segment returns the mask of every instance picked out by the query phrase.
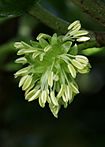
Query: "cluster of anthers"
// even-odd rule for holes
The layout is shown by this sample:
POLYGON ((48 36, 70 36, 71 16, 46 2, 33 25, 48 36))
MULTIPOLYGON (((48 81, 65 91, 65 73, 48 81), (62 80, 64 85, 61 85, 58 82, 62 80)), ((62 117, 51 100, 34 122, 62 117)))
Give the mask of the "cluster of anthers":
POLYGON ((75 95, 79 93, 78 86, 75 80, 77 73, 79 73, 83 74, 89 72, 90 66, 88 59, 85 56, 81 55, 77 55, 78 53, 78 49, 77 42, 81 42, 89 40, 90 38, 86 36, 88 32, 84 30, 79 30, 81 29, 81 25, 79 21, 75 21, 68 27, 68 31, 65 35, 57 36, 57 34, 56 33, 51 36, 46 34, 42 34, 42 33, 37 36, 37 41, 30 41, 30 45, 22 41, 21 42, 17 42, 16 41, 15 46, 18 50, 17 55, 18 55, 22 56, 14 62, 25 65, 24 66, 24 67, 15 73, 15 78, 20 77, 19 87, 23 87, 22 88, 25 92, 25 99, 29 101, 30 102, 34 100, 38 99, 39 103, 39 104, 42 108, 46 106, 45 105, 47 102, 51 111, 56 118, 60 109, 61 105, 64 105, 65 109, 67 107, 69 103, 71 103, 75 95))

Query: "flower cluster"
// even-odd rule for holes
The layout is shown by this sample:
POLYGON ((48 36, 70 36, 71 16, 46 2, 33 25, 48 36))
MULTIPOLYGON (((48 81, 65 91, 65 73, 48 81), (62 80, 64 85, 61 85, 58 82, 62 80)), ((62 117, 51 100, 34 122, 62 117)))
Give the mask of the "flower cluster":
POLYGON ((76 43, 78 42, 85 41, 89 40, 89 38, 90 37, 84 36, 88 34, 88 32, 84 30, 79 30, 81 29, 81 25, 79 21, 75 21, 68 27, 68 31, 66 35, 57 36, 57 34, 56 33, 51 36, 46 34, 42 34, 42 33, 37 36, 37 41, 30 41, 30 45, 22 41, 21 42, 17 42, 16 41, 15 46, 18 50, 17 55, 20 55, 21 57, 15 60, 17 61, 14 62, 25 65, 23 66, 25 67, 21 69, 15 73, 15 78, 20 77, 19 87, 23 87, 22 88, 25 92, 25 99, 29 101, 29 102, 38 99, 39 103, 39 104, 42 108, 45 107, 46 101, 49 105, 49 107, 54 116, 57 117, 58 115, 59 110, 62 104, 65 108, 67 107, 69 103, 71 103, 75 95, 79 93, 78 86, 75 80, 77 73, 79 73, 83 74, 89 72, 90 66, 88 59, 84 56, 82 55, 78 55, 78 47, 76 43))

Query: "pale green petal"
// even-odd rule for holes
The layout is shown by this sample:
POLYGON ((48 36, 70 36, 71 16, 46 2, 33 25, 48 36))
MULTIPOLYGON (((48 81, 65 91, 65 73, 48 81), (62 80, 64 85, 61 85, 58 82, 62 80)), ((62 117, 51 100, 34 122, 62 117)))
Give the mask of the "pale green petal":
POLYGON ((79 38, 76 40, 79 42, 84 42, 89 40, 91 38, 89 37, 84 36, 79 38))
POLYGON ((82 63, 86 65, 90 62, 89 61, 88 58, 82 55, 77 55, 76 54, 75 59, 81 63, 82 63))
POLYGON ((25 94, 25 98, 26 96, 29 92, 29 91, 33 90, 32 89, 35 85, 36 84, 32 81, 31 85, 26 89, 25 94))
POLYGON ((27 59, 25 57, 21 57, 17 59, 16 58, 15 63, 19 63, 23 64, 27 63, 27 59))
POLYGON ((88 31, 84 30, 79 30, 73 37, 75 38, 81 36, 89 34, 88 33, 88 31))
POLYGON ((60 89, 57 95, 57 98, 60 98, 63 94, 65 89, 65 85, 63 84, 62 84, 60 89))
POLYGON ((88 73, 90 70, 88 66, 84 67, 84 68, 80 70, 79 68, 78 71, 78 72, 82 74, 88 73))
POLYGON ((38 84, 34 89, 33 86, 34 88, 33 83, 31 88, 31 85, 25 92, 25 98, 26 100, 30 99, 34 94, 35 96, 35 93, 39 90, 40 86, 38 84), (32 90, 32 88, 33 88, 33 89, 32 90))
POLYGON ((79 23, 75 25, 72 29, 72 30, 76 30, 79 31, 81 27, 81 24, 79 23))
POLYGON ((79 22, 81 21, 77 20, 75 21, 69 25, 68 30, 75 28, 73 27, 76 26, 81 23, 79 22))
POLYGON ((33 60, 42 53, 40 52, 36 52, 32 54, 32 58, 33 60))
POLYGON ((19 86, 20 87, 23 85, 28 76, 29 75, 26 75, 24 76, 20 79, 19 86))
POLYGON ((42 61, 43 61, 45 54, 46 53, 41 53, 39 57, 41 62, 42 61))
POLYGON ((69 71, 73 78, 76 78, 76 71, 74 67, 70 64, 66 65, 68 66, 69 71))
POLYGON ((67 91, 69 102, 70 104, 72 102, 73 98, 73 93, 72 89, 70 85, 67 85, 67 91))
POLYGON ((24 48, 24 45, 20 42, 15 42, 14 45, 14 47, 18 49, 23 48, 24 48))
POLYGON ((20 55, 33 53, 37 50, 32 49, 22 49, 18 51, 17 54, 18 55, 20 55))
POLYGON ((35 88, 33 89, 26 94, 25 99, 28 100, 32 98, 35 94, 37 90, 35 88))
POLYGON ((54 75, 52 71, 50 73, 49 71, 48 78, 48 84, 51 88, 53 85, 53 80, 54 76, 53 78, 54 75))
POLYGON ((69 34, 69 35, 73 37, 77 32, 79 30, 73 30, 67 33, 69 34))
POLYGON ((32 46, 23 41, 21 41, 21 42, 25 49, 33 48, 32 47, 32 46))
POLYGON ((52 103, 51 99, 48 94, 47 98, 47 102, 50 103, 52 103))
POLYGON ((53 77, 54 81, 58 81, 59 80, 59 76, 55 74, 54 75, 53 77))
POLYGON ((58 113, 60 109, 60 106, 58 106, 60 105, 56 106, 50 103, 49 106, 50 109, 53 114, 57 119, 58 117, 58 113))
POLYGON ((51 100, 53 104, 53 105, 58 106, 58 102, 56 96, 55 98, 55 93, 56 92, 52 91, 50 93, 51 100))
POLYGON ((15 77, 21 76, 26 74, 27 73, 28 73, 31 68, 30 66, 23 68, 18 71, 15 73, 15 77))
POLYGON ((44 49, 44 52, 48 52, 52 47, 51 45, 47 45, 44 49))
POLYGON ((39 98, 39 103, 42 108, 46 106, 45 105, 47 98, 47 91, 45 90, 43 91, 42 92, 39 98))
POLYGON ((62 97, 62 98, 65 104, 66 103, 68 102, 68 98, 67 95, 63 94, 62 97))
POLYGON ((38 98, 40 96, 41 92, 40 88, 39 90, 37 90, 35 94, 29 99, 28 100, 29 102, 34 100, 38 98))
POLYGON ((41 98, 41 95, 38 100, 39 102, 40 107, 44 108, 45 106, 45 102, 44 104, 41 98))
POLYGON ((22 85, 22 90, 27 90, 25 89, 29 88, 30 84, 31 86, 32 80, 32 76, 30 75, 29 74, 24 82, 23 87, 22 85))
POLYGON ((79 93, 79 91, 77 87, 75 87, 77 86, 72 83, 70 83, 70 85, 72 89, 73 92, 77 94, 79 93))
POLYGON ((37 37, 36 39, 39 40, 42 38, 46 39, 50 39, 52 37, 50 35, 42 33, 40 33, 37 37))
POLYGON ((78 60, 72 59, 71 62, 77 69, 83 69, 84 67, 84 65, 77 61, 78 60))
POLYGON ((65 94, 69 101, 72 99, 72 88, 71 87, 67 85, 66 88, 65 94))

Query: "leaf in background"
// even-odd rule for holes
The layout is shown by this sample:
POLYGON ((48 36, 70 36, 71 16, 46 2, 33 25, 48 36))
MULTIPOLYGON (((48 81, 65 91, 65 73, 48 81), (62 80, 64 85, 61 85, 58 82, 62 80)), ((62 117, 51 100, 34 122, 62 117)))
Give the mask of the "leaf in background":
POLYGON ((103 47, 99 48, 96 47, 92 48, 88 48, 84 50, 81 51, 83 54, 89 56, 99 54, 97 55, 101 54, 104 55, 105 53, 105 48, 103 47))
POLYGON ((15 15, 15 16, 23 14, 23 13, 33 5, 33 3, 39 1, 37 0, 0 0, 0 16, 4 16, 15 15))

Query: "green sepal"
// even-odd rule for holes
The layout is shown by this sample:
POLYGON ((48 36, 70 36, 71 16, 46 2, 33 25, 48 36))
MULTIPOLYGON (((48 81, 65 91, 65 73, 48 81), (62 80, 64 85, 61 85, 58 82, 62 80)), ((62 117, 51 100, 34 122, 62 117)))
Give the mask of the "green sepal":
POLYGON ((66 53, 70 50, 72 43, 71 41, 65 41, 67 42, 63 43, 62 47, 63 47, 65 53, 66 53))
POLYGON ((58 41, 57 34, 55 32, 51 38, 51 45, 53 45, 57 44, 57 39, 58 41))
POLYGON ((73 55, 77 55, 78 53, 78 47, 76 43, 74 46, 70 48, 70 54, 73 55))

